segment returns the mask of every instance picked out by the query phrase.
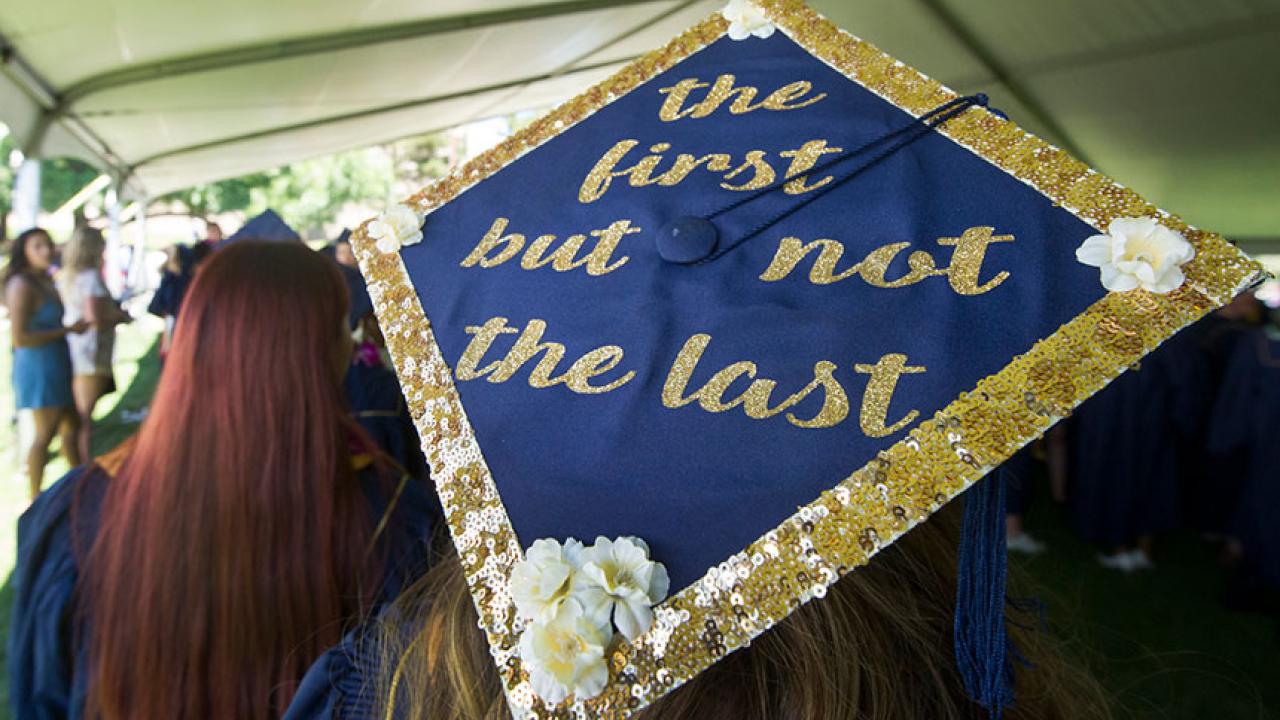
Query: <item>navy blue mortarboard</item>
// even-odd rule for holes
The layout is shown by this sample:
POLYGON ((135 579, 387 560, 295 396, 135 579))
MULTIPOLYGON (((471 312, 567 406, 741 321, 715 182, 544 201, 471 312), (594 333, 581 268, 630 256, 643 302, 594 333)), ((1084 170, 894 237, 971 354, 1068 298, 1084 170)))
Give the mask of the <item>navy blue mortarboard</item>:
MULTIPOLYGON (((583 717, 626 717, 748 643, 969 487, 1172 334, 1261 277, 1261 269, 1216 235, 1190 227, 987 108, 985 96, 961 96, 828 23, 797 0, 734 1, 729 7, 526 128, 456 173, 361 228, 353 239, 511 706, 519 717, 542 717, 562 701, 583 717), (568 665, 552 663, 556 634, 574 633, 583 654, 568 665), (599 577, 625 565, 630 589, 602 589, 599 577)), ((967 625, 1002 616, 1003 594, 982 584, 1002 581, 1000 486, 985 482, 967 507, 961 594, 956 646, 968 690, 996 714, 1008 702, 1002 628, 987 637, 967 625)))
POLYGON ((237 241, 246 239, 272 241, 297 241, 301 239, 300 235, 291 227, 273 210, 267 209, 247 222, 236 232, 220 244, 224 246, 237 241))

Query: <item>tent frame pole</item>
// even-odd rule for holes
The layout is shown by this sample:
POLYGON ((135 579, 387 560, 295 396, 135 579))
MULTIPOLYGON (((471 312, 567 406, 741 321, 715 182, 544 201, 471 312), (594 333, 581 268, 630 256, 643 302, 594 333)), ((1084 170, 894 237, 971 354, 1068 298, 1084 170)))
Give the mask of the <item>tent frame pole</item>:
POLYGON ((946 0, 918 0, 920 4, 954 36, 978 61, 996 82, 1002 85, 1008 94, 1025 108, 1036 122, 1051 135, 1053 140, 1074 157, 1091 167, 1095 167, 1081 148, 1024 85, 995 55, 991 48, 981 41, 971 28, 946 4, 946 0))

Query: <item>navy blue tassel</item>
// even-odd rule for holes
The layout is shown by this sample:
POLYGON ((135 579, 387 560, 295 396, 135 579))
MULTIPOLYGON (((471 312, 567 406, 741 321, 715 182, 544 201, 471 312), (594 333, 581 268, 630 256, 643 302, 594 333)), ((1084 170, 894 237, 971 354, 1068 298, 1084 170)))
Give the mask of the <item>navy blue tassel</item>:
POLYGON ((999 470, 975 484, 964 495, 964 515, 957 565, 958 580, 954 628, 955 655, 966 692, 973 700, 986 708, 993 720, 999 720, 1003 710, 1013 704, 1013 672, 1005 623, 1007 561, 1006 536, 1005 471, 999 470))

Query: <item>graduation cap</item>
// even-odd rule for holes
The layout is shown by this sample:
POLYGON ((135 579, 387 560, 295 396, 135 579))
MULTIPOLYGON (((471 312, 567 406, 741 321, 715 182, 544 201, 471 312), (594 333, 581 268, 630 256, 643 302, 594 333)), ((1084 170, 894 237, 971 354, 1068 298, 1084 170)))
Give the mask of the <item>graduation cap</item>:
MULTIPOLYGON (((1261 268, 1217 235, 1191 227, 991 110, 983 96, 962 96, 829 23, 798 0, 736 2, 517 133, 502 144, 355 232, 354 244, 415 421, 509 702, 517 717, 548 717, 559 702, 581 717, 624 717, 669 692, 761 634, 859 566, 976 482, 1167 338, 1261 277, 1261 268), (555 665, 556 639, 567 635, 581 654, 555 665)), ((1009 701, 1002 618, 1003 594, 980 586, 1004 581, 1000 483, 983 483, 967 505, 956 650, 967 688, 995 713, 1009 701)))
POLYGON ((301 239, 300 235, 290 226, 273 210, 267 209, 247 222, 232 235, 224 240, 220 246, 224 246, 237 241, 248 239, 270 241, 297 241, 301 239))

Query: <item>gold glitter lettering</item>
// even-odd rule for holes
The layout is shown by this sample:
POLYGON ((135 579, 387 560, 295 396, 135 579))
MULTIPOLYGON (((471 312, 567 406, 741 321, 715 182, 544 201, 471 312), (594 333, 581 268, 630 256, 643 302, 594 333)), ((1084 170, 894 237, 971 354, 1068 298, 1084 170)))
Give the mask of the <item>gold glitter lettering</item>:
POLYGON ((620 160, 639 144, 638 140, 625 139, 618 142, 608 151, 604 154, 588 174, 581 185, 579 193, 579 201, 584 204, 590 203, 601 197, 608 190, 613 178, 626 176, 630 171, 615 172, 614 168, 620 160))
POLYGON ((485 322, 483 326, 469 326, 464 329, 466 333, 474 336, 458 361, 455 375, 458 381, 474 380, 494 371, 500 364, 496 361, 479 370, 478 365, 499 335, 519 332, 514 328, 506 327, 507 317, 495 317, 485 322))
POLYGON ((690 92, 696 89, 711 87, 709 83, 701 82, 696 78, 690 78, 679 81, 676 85, 660 89, 659 93, 667 96, 664 101, 659 111, 659 118, 665 122, 671 122, 689 115, 694 109, 681 110, 690 92))
POLYGON ((802 398, 818 386, 822 386, 825 391, 824 402, 818 413, 808 420, 801 420, 791 413, 787 413, 787 419, 794 425, 804 428, 824 428, 834 426, 845 420, 849 412, 849 403, 847 395, 843 387, 833 376, 836 364, 826 361, 820 361, 814 365, 815 380, 798 394, 802 398))
MULTIPOLYGON (((584 256, 578 257, 587 239, 587 235, 575 234, 568 237, 553 251, 550 246, 557 240, 557 235, 547 234, 538 236, 525 250, 519 265, 525 270, 536 270, 550 265, 556 272, 565 272, 584 267, 590 276, 599 276, 612 272, 628 262, 630 258, 624 255, 611 263, 614 254, 624 236, 641 232, 641 228, 632 227, 630 220, 618 220, 602 230, 593 230, 588 234, 596 240, 594 247, 584 256)), ((461 267, 472 267, 478 264, 483 268, 492 268, 513 258, 524 246, 525 236, 518 233, 502 236, 509 221, 505 218, 498 218, 490 230, 462 263, 461 267), (489 257, 489 253, 502 246, 499 254, 489 257)))
POLYGON ((810 106, 826 98, 827 93, 819 93, 798 104, 787 104, 793 101, 799 100, 812 90, 812 84, 807 81, 796 81, 780 88, 772 93, 763 101, 759 107, 775 111, 794 110, 810 106))
POLYGON ((814 88, 809 81, 796 81, 775 90, 758 104, 751 104, 759 92, 757 88, 747 85, 735 87, 736 77, 731 74, 722 74, 710 85, 695 78, 681 80, 676 85, 658 90, 666 97, 659 111, 659 118, 666 123, 685 118, 704 118, 710 115, 731 98, 730 112, 738 116, 759 109, 778 111, 794 110, 810 106, 826 98, 826 92, 801 100, 814 88), (684 108, 692 90, 710 87, 703 100, 684 108))
POLYGON ((765 378, 756 379, 757 365, 749 361, 735 362, 718 371, 696 391, 686 394, 689 382, 711 340, 710 334, 695 334, 688 339, 673 363, 663 387, 662 400, 665 407, 673 409, 683 407, 696 401, 703 410, 715 414, 741 406, 748 417, 758 420, 774 417, 799 404, 818 388, 824 389, 824 401, 820 411, 812 418, 803 421, 788 411, 786 418, 791 424, 805 428, 821 428, 834 426, 847 418, 849 408, 848 399, 843 388, 833 375, 836 365, 825 360, 814 364, 814 379, 804 387, 775 406, 770 407, 771 395, 778 385, 776 381, 765 378), (744 377, 752 380, 749 386, 734 398, 726 400, 725 395, 734 383, 744 377))
POLYGON ((614 345, 606 345, 587 352, 576 360, 566 372, 557 376, 553 375, 565 355, 566 349, 562 343, 542 341, 547 325, 544 320, 531 319, 521 332, 507 326, 507 317, 494 317, 480 327, 470 326, 464 330, 474 336, 459 361, 455 376, 460 381, 474 380, 483 377, 490 383, 502 383, 509 380, 530 361, 541 355, 529 376, 528 385, 541 389, 563 384, 574 392, 582 394, 600 394, 612 391, 631 381, 637 374, 630 370, 614 381, 600 386, 592 386, 589 380, 614 370, 624 357, 623 349, 614 345), (478 365, 500 334, 521 333, 503 359, 478 369, 478 365))
POLYGON ((863 433, 870 437, 885 437, 901 430, 911 423, 918 415, 918 411, 912 410, 892 425, 886 426, 887 417, 891 401, 900 377, 905 374, 925 373, 926 367, 906 365, 907 355, 893 353, 882 356, 875 365, 859 364, 855 365, 856 372, 870 375, 864 393, 859 419, 859 423, 863 433))
POLYGON ((827 239, 818 239, 806 244, 794 237, 785 237, 779 243, 779 247, 767 269, 759 276, 760 280, 767 282, 777 282, 787 277, 812 250, 819 249, 819 255, 810 270, 809 281, 818 285, 830 284, 850 277, 858 272, 859 266, 855 264, 849 268, 837 274, 834 269, 844 252, 844 245, 838 241, 827 239))
POLYGON ((598 276, 612 272, 623 265, 629 260, 629 256, 622 256, 613 264, 608 263, 624 236, 643 232, 640 227, 632 227, 631 221, 626 219, 613 222, 603 230, 594 230, 590 232, 590 236, 598 238, 596 246, 587 257, 586 268, 589 275, 598 276))
POLYGON ((589 379, 608 372, 617 366, 624 354, 621 347, 613 345, 607 345, 590 351, 579 358, 564 375, 565 383, 571 390, 583 394, 601 394, 609 392, 622 386, 635 377, 635 371, 629 371, 617 379, 603 386, 591 386, 589 379))
POLYGON ((988 245, 995 243, 1014 242, 1014 235, 993 235, 994 227, 984 226, 967 229, 959 238, 939 238, 937 241, 941 246, 954 246, 950 265, 946 272, 951 286, 960 295, 978 295, 988 292, 1003 283, 1009 276, 1008 271, 1002 271, 985 284, 979 284, 979 276, 988 245))
POLYGON ((819 139, 807 142, 800 149, 784 151, 779 154, 784 158, 793 158, 786 175, 789 180, 784 186, 784 190, 787 194, 796 195, 802 194, 829 184, 833 179, 830 175, 811 185, 806 184, 807 177, 803 173, 813 168, 820 158, 826 154, 838 154, 844 150, 838 147, 828 147, 827 141, 819 139))
POLYGON ((863 260, 839 272, 836 267, 844 252, 844 245, 836 240, 820 239, 807 243, 793 237, 782 238, 769 266, 758 276, 761 281, 775 282, 785 279, 814 251, 819 252, 808 273, 809 282, 818 285, 832 284, 859 274, 869 285, 881 288, 897 288, 910 286, 932 276, 948 276, 951 288, 960 295, 977 295, 992 291, 1009 277, 1008 271, 1001 271, 983 285, 979 281, 987 247, 992 243, 1014 242, 1013 235, 993 235, 994 229, 990 227, 975 227, 967 230, 958 238, 937 238, 937 244, 946 247, 953 247, 951 265, 946 268, 937 268, 932 254, 922 250, 913 251, 908 257, 908 273, 892 281, 885 277, 889 267, 902 252, 912 245, 908 242, 891 243, 872 250, 863 260))
POLYGON ((907 241, 887 245, 872 251, 859 265, 859 273, 869 285, 884 288, 899 288, 914 284, 932 275, 943 274, 936 270, 932 256, 923 251, 913 251, 908 258, 909 272, 899 279, 890 281, 884 277, 888 267, 900 252, 911 245, 907 241))
POLYGON ((729 181, 748 169, 753 169, 754 173, 750 182, 734 185, 724 181, 719 185, 727 190, 746 191, 760 189, 768 186, 775 180, 776 174, 771 165, 764 159, 767 153, 760 150, 752 150, 747 153, 745 162, 723 177, 729 181))
POLYGON ((495 220, 490 229, 471 252, 459 265, 465 268, 473 267, 478 264, 483 268, 492 268, 512 258, 523 248, 525 241, 525 236, 518 233, 502 235, 510 221, 504 217, 500 217, 495 220), (489 252, 502 247, 496 256, 489 257, 489 252))
POLYGON ((683 181, 692 171, 701 166, 705 165, 708 170, 721 172, 729 170, 731 166, 731 157, 726 154, 709 154, 699 158, 686 154, 679 154, 672 168, 658 177, 657 181, 660 186, 674 186, 683 181))
POLYGON ((553 342, 540 342, 546 327, 546 322, 539 319, 532 319, 527 324, 511 349, 486 378, 490 383, 499 383, 506 382, 527 363, 541 353, 542 356, 530 374, 528 382, 530 386, 537 388, 546 388, 565 381, 563 376, 553 378, 552 374, 565 354, 565 345, 553 342))
POLYGON ((557 240, 555 235, 542 235, 531 243, 521 259, 521 267, 526 270, 534 270, 550 264, 557 272, 566 272, 586 263, 585 257, 575 263, 574 259, 586 239, 586 235, 572 235, 564 240, 562 244, 548 256, 544 255, 553 241, 557 240))

